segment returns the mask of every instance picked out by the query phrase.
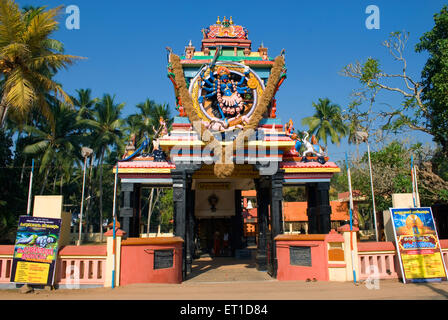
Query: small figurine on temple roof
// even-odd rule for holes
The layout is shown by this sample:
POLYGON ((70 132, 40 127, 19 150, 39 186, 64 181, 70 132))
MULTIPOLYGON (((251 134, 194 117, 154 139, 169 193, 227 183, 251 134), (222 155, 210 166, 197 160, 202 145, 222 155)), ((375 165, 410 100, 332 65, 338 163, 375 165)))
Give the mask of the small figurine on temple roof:
POLYGON ((159 140, 157 139, 153 139, 152 143, 153 145, 153 150, 159 150, 159 140))
POLYGON ((298 154, 301 148, 302 144, 302 143, 301 139, 298 137, 297 133, 293 132, 295 133, 292 133, 291 138, 294 141, 296 141, 295 145, 293 149, 293 151, 297 152, 298 154))
POLYGON ((135 144, 136 137, 135 134, 131 134, 130 139, 128 143, 125 148, 125 154, 123 155, 123 159, 124 158, 134 153, 135 149, 136 149, 135 144))
POLYGON ((159 118, 159 122, 161 130, 160 135, 163 136, 164 136, 168 134, 168 130, 167 125, 165 120, 162 116, 159 118))
POLYGON ((313 135, 311 139, 311 143, 309 140, 308 142, 309 133, 305 131, 306 132, 303 132, 304 136, 301 140, 305 148, 305 150, 302 155, 302 156, 305 160, 307 156, 312 155, 310 156, 315 156, 319 158, 323 158, 324 159, 327 155, 325 149, 326 148, 323 148, 319 145, 317 145, 317 141, 315 136, 313 135), (314 146, 312 145, 316 145, 319 149, 319 151, 316 151, 314 146))
POLYGON ((160 115, 159 122, 159 128, 156 130, 154 126, 152 126, 154 133, 154 139, 156 139, 162 136, 168 135, 168 130, 167 125, 165 119, 161 116, 160 115))
POLYGON ((293 122, 291 118, 285 125, 285 134, 291 136, 294 132, 293 122))
POLYGON ((132 135, 131 133, 129 145, 133 147, 135 150, 135 141, 136 137, 134 133, 132 135))
POLYGON ((159 122, 159 127, 157 131, 153 125, 153 131, 155 132, 152 143, 153 145, 153 150, 157 150, 161 149, 159 147, 160 143, 159 142, 159 138, 163 136, 168 135, 168 130, 167 125, 165 119, 161 116, 160 115, 159 122))

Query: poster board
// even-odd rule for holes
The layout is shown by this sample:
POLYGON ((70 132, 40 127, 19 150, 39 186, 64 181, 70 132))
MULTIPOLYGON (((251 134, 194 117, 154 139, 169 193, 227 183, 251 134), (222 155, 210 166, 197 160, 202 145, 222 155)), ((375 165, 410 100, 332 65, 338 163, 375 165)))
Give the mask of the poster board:
POLYGON ((11 282, 22 284, 48 285, 51 286, 54 282, 54 276, 58 252, 58 244, 61 225, 61 219, 26 216, 20 216, 14 251, 11 275, 11 282))
POLYGON ((447 280, 447 274, 440 244, 431 209, 429 206, 424 208, 390 208, 391 215, 394 231, 396 245, 403 277, 403 282, 430 282, 447 280))

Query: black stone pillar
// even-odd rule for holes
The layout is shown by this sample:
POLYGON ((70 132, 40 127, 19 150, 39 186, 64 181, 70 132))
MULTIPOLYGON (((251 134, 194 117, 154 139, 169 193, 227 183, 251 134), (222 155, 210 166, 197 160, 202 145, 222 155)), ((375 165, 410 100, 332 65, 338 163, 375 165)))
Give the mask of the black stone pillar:
POLYGON ((133 201, 133 216, 130 220, 130 232, 128 236, 131 237, 139 237, 140 235, 140 223, 141 203, 140 205, 141 199, 141 185, 139 184, 134 184, 133 201))
POLYGON ((119 213, 122 220, 122 225, 121 227, 126 233, 129 237, 131 234, 131 228, 130 221, 134 214, 134 184, 130 183, 121 183, 121 192, 122 204, 119 213))
POLYGON ((276 253, 276 243, 274 239, 278 235, 283 233, 283 218, 282 211, 283 189, 283 172, 278 172, 271 177, 271 208, 270 212, 271 216, 271 227, 270 252, 271 262, 269 265, 269 273, 272 277, 276 278, 278 265, 276 253))
POLYGON ((183 245, 182 270, 182 274, 183 280, 186 280, 187 276, 191 271, 191 267, 193 258, 194 246, 194 193, 191 189, 192 179, 193 172, 201 167, 193 164, 176 164, 176 169, 171 172, 171 176, 173 181, 173 192, 174 214, 174 235, 181 237, 184 241, 183 245))
POLYGON ((187 275, 191 273, 193 259, 195 248, 195 224, 194 209, 195 191, 191 189, 191 180, 187 173, 187 180, 186 199, 187 203, 186 214, 186 272, 187 275))
POLYGON ((319 228, 318 229, 319 233, 324 234, 328 234, 331 229, 331 208, 329 199, 329 195, 330 183, 326 182, 321 183, 317 183, 316 191, 317 195, 317 212, 318 224, 319 228))
POLYGON ((184 241, 182 249, 182 277, 184 281, 186 278, 186 236, 186 209, 187 205, 186 192, 187 188, 186 181, 186 172, 183 170, 172 170, 171 175, 173 182, 173 204, 174 208, 173 216, 174 224, 173 222, 174 230, 174 235, 182 238, 184 241))
POLYGON ((272 227, 272 233, 274 237, 278 235, 283 233, 283 220, 282 211, 283 189, 283 173, 279 172, 272 176, 271 185, 272 190, 271 191, 271 205, 272 227))
POLYGON ((308 227, 308 233, 311 234, 317 234, 318 232, 318 224, 316 211, 317 201, 317 195, 316 184, 314 183, 310 183, 306 184, 307 205, 308 227))
POLYGON ((269 177, 261 176, 260 178, 255 180, 256 189, 257 193, 257 211, 258 233, 258 240, 256 258, 256 264, 257 270, 263 271, 267 271, 267 258, 269 223, 269 216, 270 194, 270 184, 269 177))
POLYGON ((236 249, 241 249, 243 246, 242 242, 243 232, 243 220, 242 213, 241 194, 241 190, 235 190, 235 215, 231 219, 231 241, 232 255, 234 255, 236 249))
POLYGON ((313 234, 328 234, 331 229, 331 208, 329 200, 329 193, 330 183, 326 182, 321 183, 317 183, 307 184, 306 189, 307 191, 308 207, 307 211, 309 228, 308 229, 308 233, 313 234))

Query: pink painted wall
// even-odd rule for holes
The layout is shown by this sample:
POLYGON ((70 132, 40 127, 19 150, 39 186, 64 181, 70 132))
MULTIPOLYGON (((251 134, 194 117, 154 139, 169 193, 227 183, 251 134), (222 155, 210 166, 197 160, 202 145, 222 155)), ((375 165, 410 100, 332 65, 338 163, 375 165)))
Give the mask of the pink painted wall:
POLYGON ((106 245, 84 245, 80 246, 70 245, 71 246, 66 246, 59 250, 59 255, 62 256, 107 256, 107 249, 106 245))
POLYGON ((154 244, 130 245, 122 245, 121 250, 120 279, 120 285, 126 285, 136 283, 182 283, 182 243, 174 243, 175 244, 152 245, 154 244), (174 249, 173 264, 172 268, 154 270, 154 250, 163 250, 166 249, 174 249))
POLYGON ((14 253, 14 245, 0 245, 0 255, 13 255, 14 253))
POLYGON ((375 251, 395 251, 395 243, 393 242, 357 242, 358 252, 375 251))
MULTIPOLYGON (((107 250, 105 245, 85 245, 81 246, 67 246, 63 247, 59 250, 55 278, 55 284, 61 284, 74 283, 71 279, 73 273, 79 273, 78 276, 79 285, 88 284, 100 284, 98 285, 104 284, 106 259, 107 255, 107 250), (76 267, 78 271, 75 272, 70 266, 76 267), (72 256, 69 258, 65 257, 72 256)), ((12 258, 2 258, 0 261, 0 283, 9 283, 10 281, 12 258)), ((0 255, 14 255, 14 245, 0 245, 0 255)))
POLYGON ((279 281, 298 280, 303 280, 316 278, 319 281, 329 281, 328 266, 328 255, 325 241, 291 241, 277 241, 277 251, 278 265, 277 278, 279 281), (311 257, 312 265, 311 267, 290 265, 290 246, 311 246, 311 257))

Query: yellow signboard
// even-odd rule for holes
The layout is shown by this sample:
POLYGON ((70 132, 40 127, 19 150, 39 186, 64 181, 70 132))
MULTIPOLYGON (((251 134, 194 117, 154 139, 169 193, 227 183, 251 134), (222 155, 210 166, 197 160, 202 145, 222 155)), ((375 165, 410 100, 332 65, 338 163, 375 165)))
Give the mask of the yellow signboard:
POLYGON ((23 283, 47 284, 49 273, 50 268, 50 264, 44 263, 38 263, 22 261, 18 261, 17 264, 14 282, 23 283))
POLYGON ((54 281, 54 275, 58 253, 58 244, 61 225, 61 219, 29 216, 20 216, 19 221, 12 265, 11 270, 11 282, 34 284, 43 284, 51 286, 54 281))
POLYGON ((391 208, 390 211, 392 215, 393 224, 395 235, 396 245, 403 274, 403 282, 425 282, 447 280, 446 269, 444 263, 432 213, 431 208, 391 208))
POLYGON ((432 254, 410 255, 402 254, 403 265, 406 276, 410 279, 435 278, 441 278, 446 277, 444 267, 440 253, 437 252, 432 254))

